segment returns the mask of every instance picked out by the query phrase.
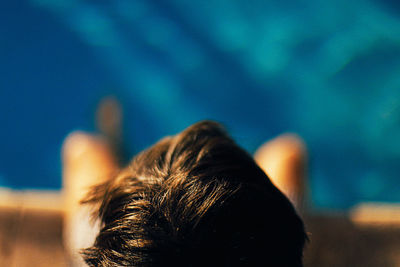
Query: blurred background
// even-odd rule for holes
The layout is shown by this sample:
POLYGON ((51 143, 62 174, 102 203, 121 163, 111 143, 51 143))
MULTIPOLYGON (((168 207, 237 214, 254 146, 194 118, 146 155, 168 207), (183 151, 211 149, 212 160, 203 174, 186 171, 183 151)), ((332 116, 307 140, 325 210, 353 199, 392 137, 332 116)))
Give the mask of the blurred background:
POLYGON ((93 131, 95 109, 102 96, 113 95, 121 102, 124 114, 123 131, 127 156, 134 154, 166 135, 177 133, 189 125, 203 119, 215 119, 225 124, 235 139, 251 153, 265 141, 284 132, 295 132, 307 142, 310 155, 310 177, 313 203, 318 207, 343 209, 365 200, 400 202, 400 74, 400 4, 396 1, 355 0, 274 1, 174 0, 164 1, 134 0, 97 1, 59 0, 3 1, 0 16, 0 76, 0 185, 9 188, 59 189, 61 185, 60 145, 67 134, 76 129, 93 131))
POLYGON ((400 3, 395 0, 275 0, 271 1, 197 0, 95 0, 16 0, 1 2, 0 17, 0 187, 16 190, 60 190, 62 185, 61 174, 61 143, 72 130, 96 131, 95 116, 98 103, 106 96, 114 96, 121 104, 123 112, 122 130, 124 154, 126 159, 155 142, 163 136, 177 133, 189 125, 203 119, 213 119, 223 123, 238 143, 251 153, 266 141, 286 132, 293 132, 304 138, 309 154, 308 174, 312 209, 317 210, 345 211, 356 204, 368 201, 393 203, 400 202, 400 3))

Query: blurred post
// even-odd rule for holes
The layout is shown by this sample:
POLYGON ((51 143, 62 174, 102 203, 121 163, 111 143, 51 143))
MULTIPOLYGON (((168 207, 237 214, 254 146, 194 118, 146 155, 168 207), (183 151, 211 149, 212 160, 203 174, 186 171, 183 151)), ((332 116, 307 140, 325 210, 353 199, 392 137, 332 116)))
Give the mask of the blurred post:
POLYGON ((121 137, 121 123, 122 113, 119 104, 115 98, 111 97, 106 97, 101 101, 97 110, 96 117, 97 124, 101 134, 96 136, 80 132, 74 132, 69 135, 64 142, 62 151, 63 169, 63 192, 65 204, 64 237, 64 244, 74 266, 80 266, 84 265, 82 260, 79 254, 79 250, 92 245, 99 229, 98 222, 91 221, 91 211, 89 207, 79 205, 80 201, 85 195, 90 187, 103 181, 109 178, 117 171, 119 167, 121 147, 122 142, 121 137))
POLYGON ((292 134, 285 134, 267 142, 257 150, 254 156, 255 160, 268 176, 274 184, 290 199, 299 212, 303 212, 304 207, 305 193, 307 189, 306 173, 307 163, 307 154, 306 147, 303 141, 299 136, 292 134))
POLYGON ((98 225, 94 222, 92 222, 90 217, 91 211, 88 207, 84 207, 79 204, 80 200, 84 197, 88 189, 92 186, 110 177, 118 167, 117 163, 109 146, 103 138, 91 136, 80 132, 75 132, 66 138, 63 147, 63 190, 65 209, 65 215, 63 235, 65 247, 71 258, 73 266, 81 266, 81 261, 78 253, 79 249, 91 246, 98 231, 98 225))

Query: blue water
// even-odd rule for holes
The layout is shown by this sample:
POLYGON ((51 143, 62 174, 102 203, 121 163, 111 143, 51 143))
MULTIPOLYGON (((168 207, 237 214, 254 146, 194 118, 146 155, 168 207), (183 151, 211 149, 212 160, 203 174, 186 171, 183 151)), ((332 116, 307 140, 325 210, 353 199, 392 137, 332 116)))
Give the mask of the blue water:
POLYGON ((314 206, 329 208, 346 208, 360 201, 400 201, 400 75, 400 6, 397 1, 335 0, 290 1, 176 0, 116 0, 110 1, 54 0, 4 1, 0 13, 0 186, 19 189, 28 188, 60 189, 61 185, 60 149, 63 138, 74 129, 94 131, 94 110, 99 100, 105 95, 115 95, 122 102, 124 110, 124 135, 129 153, 133 154, 155 142, 164 135, 173 134, 201 119, 213 119, 223 122, 238 142, 252 153, 265 141, 287 131, 299 133, 305 140, 310 151, 310 180, 314 206))

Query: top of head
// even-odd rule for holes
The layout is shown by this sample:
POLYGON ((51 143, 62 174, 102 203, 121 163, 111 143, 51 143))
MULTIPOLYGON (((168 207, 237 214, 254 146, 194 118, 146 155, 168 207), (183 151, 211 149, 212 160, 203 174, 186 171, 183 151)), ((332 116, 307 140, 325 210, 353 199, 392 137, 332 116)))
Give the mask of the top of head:
POLYGON ((86 262, 92 266, 207 266, 302 266, 302 251, 306 238, 303 223, 288 200, 270 181, 266 175, 246 152, 236 145, 219 123, 205 121, 194 124, 176 136, 166 137, 153 146, 137 155, 128 166, 115 177, 93 188, 84 202, 93 204, 97 207, 96 214, 102 221, 102 227, 93 246, 83 251, 86 262))

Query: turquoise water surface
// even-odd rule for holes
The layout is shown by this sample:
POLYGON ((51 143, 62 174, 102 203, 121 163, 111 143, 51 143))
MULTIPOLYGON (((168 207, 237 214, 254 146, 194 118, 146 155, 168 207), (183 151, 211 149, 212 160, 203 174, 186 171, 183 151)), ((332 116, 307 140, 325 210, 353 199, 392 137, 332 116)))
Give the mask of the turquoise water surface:
POLYGON ((400 31, 399 4, 395 1, 354 0, 268 1, 134 0, 95 1, 71 0, 5 1, 0 10, 0 60, 0 186, 19 189, 32 188, 59 189, 61 185, 60 149, 63 138, 74 129, 94 131, 94 111, 97 103, 104 95, 115 95, 122 102, 124 110, 124 135, 129 153, 133 154, 155 142, 164 135, 176 133, 198 120, 211 119, 223 122, 238 142, 252 153, 265 141, 283 132, 296 132, 305 139, 310 151, 310 180, 314 206, 328 208, 346 208, 360 201, 400 201, 400 31))

